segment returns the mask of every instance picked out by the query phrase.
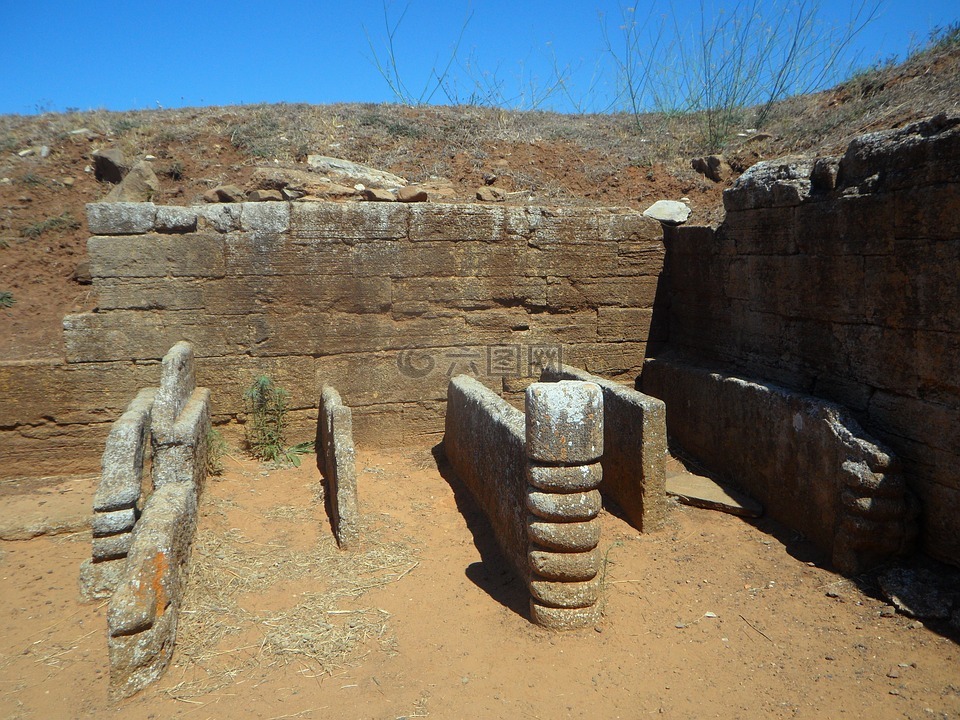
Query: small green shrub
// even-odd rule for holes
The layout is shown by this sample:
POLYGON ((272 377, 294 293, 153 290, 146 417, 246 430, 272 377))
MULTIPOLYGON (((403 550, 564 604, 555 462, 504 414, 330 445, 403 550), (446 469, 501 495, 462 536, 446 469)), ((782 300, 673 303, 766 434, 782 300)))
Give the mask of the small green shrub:
POLYGON ((68 210, 60 215, 46 219, 25 227, 21 229, 21 233, 25 238, 34 239, 38 238, 46 232, 55 231, 59 231, 74 230, 80 228, 80 223, 74 219, 68 210))
POLYGON ((260 375, 244 393, 248 416, 245 431, 246 442, 250 453, 260 460, 278 463, 287 462, 299 467, 301 461, 299 456, 313 451, 313 442, 306 442, 288 447, 285 439, 288 396, 287 390, 274 384, 268 376, 260 375))
POLYGON ((0 291, 0 308, 6 309, 12 307, 16 301, 12 293, 8 291, 0 291))

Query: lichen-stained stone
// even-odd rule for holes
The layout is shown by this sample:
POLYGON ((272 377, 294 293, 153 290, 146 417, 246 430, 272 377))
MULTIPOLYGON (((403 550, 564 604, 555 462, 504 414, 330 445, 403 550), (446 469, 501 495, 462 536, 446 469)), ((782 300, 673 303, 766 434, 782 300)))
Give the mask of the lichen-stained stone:
POLYGON ((141 234, 149 232, 153 229, 158 208, 152 203, 118 202, 116 203, 90 203, 86 205, 87 222, 90 233, 96 235, 118 235, 141 234))
POLYGON ((554 383, 535 383, 529 386, 526 392, 526 450, 530 459, 549 464, 568 465, 591 463, 599 459, 603 452, 603 395, 600 387, 593 383, 573 381, 561 381, 554 383))
POLYGON ((596 626, 602 616, 601 606, 597 604, 582 608, 562 608, 548 607, 531 600, 530 606, 531 610, 531 619, 537 624, 546 628, 558 630, 572 630, 592 627, 596 626))
POLYGON ((145 452, 156 390, 151 387, 140 391, 121 417, 114 423, 108 436, 101 464, 101 479, 94 496, 93 508, 96 513, 106 513, 133 508, 140 496, 145 452))
POLYGON ((558 582, 546 580, 531 580, 528 585, 533 600, 538 604, 550 607, 563 608, 587 608, 597 603, 600 598, 602 586, 602 575, 598 575, 592 579, 581 582, 558 582))
POLYGON ((568 466, 546 466, 528 462, 527 469, 527 479, 532 486, 540 490, 555 493, 583 492, 598 488, 602 479, 602 468, 600 463, 568 466))
POLYGON ((175 344, 163 358, 162 363, 160 388, 157 394, 153 414, 153 435, 157 442, 164 443, 172 439, 174 424, 196 387, 196 377, 193 346, 189 342, 182 341, 175 344))
POLYGON ((602 560, 602 556, 598 548, 588 552, 576 553, 551 552, 541 550, 531 549, 528 554, 531 570, 541 577, 550 580, 565 582, 576 582, 589 580, 595 577, 599 571, 602 560))
POLYGON ((92 547, 92 557, 94 561, 114 560, 123 557, 127 555, 131 546, 133 533, 125 532, 114 535, 93 538, 92 547))
POLYGON ((126 561, 123 577, 110 602, 107 614, 111 696, 128 697, 158 678, 166 667, 172 654, 182 593, 185 567, 196 524, 196 495, 187 484, 177 483, 157 489, 147 502, 126 561))
POLYGON ((242 204, 230 203, 223 203, 195 207, 198 219, 197 223, 199 229, 210 228, 221 233, 231 232, 240 228, 242 204))
POLYGON ((120 533, 132 531, 136 522, 136 514, 134 508, 132 508, 108 512, 100 512, 94 513, 92 520, 92 533, 94 538, 103 537, 120 533))
POLYGON ((595 520, 583 522, 545 522, 535 516, 528 516, 527 532, 529 540, 537 545, 547 549, 562 552, 585 552, 594 549, 599 542, 601 534, 601 527, 599 522, 595 520))
POLYGON ((277 234, 286 232, 290 226, 290 204, 285 202, 273 202, 269 203, 257 202, 246 202, 241 204, 240 224, 242 231, 258 234, 277 234))
POLYGON ((597 516, 601 508, 602 500, 599 491, 595 490, 584 492, 562 494, 546 493, 539 491, 534 488, 529 488, 526 499, 526 506, 529 511, 541 519, 559 522, 580 521, 590 520, 597 516))
POLYGON ((190 233, 195 231, 197 227, 198 215, 197 209, 192 207, 170 206, 158 206, 154 229, 162 233, 190 233))

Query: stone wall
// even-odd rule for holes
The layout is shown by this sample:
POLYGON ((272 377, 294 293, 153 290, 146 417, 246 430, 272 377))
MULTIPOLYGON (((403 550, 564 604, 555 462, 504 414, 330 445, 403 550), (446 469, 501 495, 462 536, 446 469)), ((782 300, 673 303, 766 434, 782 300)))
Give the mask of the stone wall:
POLYGON ((263 373, 290 391, 293 440, 312 439, 316 425, 317 387, 335 385, 353 411, 356 440, 392 444, 439 440, 448 379, 458 373, 472 374, 498 393, 519 378, 535 379, 545 364, 569 362, 606 377, 630 378, 639 373, 651 333, 652 308, 664 256, 660 223, 628 210, 391 203, 283 203, 277 202, 175 207, 119 203, 88 206, 88 251, 98 309, 65 318, 66 363, 0 363, 0 470, 4 476, 59 470, 68 446, 77 470, 94 470, 110 424, 140 387, 144 388, 165 350, 179 340, 191 340, 197 352, 198 382, 214 391, 216 423, 230 421, 243 413, 242 391, 263 373))
POLYGON ((603 477, 599 460, 603 452, 603 393, 597 384, 574 381, 531 384, 526 391, 526 414, 516 409, 471 377, 458 375, 449 384, 443 448, 447 458, 490 522, 493 534, 506 559, 529 588, 531 621, 558 631, 593 626, 600 618, 602 584, 599 523, 595 519, 602 505, 598 487, 603 477))
MULTIPOLYGON (((765 380, 847 406, 870 434, 889 446, 902 462, 903 474, 922 503, 921 531, 926 552, 952 564, 960 563, 960 268, 960 120, 940 117, 899 130, 868 135, 851 142, 842 158, 762 163, 749 170, 725 196, 727 216, 720 228, 680 228, 666 231, 670 347, 697 363, 718 365, 732 373, 765 380)), ((668 405, 668 415, 684 410, 668 405)))
POLYGON ((912 551, 917 536, 917 500, 906 490, 897 458, 866 435, 848 411, 838 405, 772 385, 715 372, 674 360, 668 356, 648 360, 643 371, 644 388, 667 403, 667 429, 674 441, 713 471, 731 480, 763 503, 768 514, 804 534, 827 554, 835 568, 847 574, 857 574, 912 551))

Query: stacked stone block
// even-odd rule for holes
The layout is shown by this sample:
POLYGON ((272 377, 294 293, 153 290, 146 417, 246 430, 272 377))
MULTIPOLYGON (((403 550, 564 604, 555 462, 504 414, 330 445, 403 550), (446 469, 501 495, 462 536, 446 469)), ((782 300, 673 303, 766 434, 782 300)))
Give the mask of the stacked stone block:
POLYGON ((666 409, 662 400, 568 365, 545 368, 541 374, 541 381, 575 380, 596 383, 603 391, 604 432, 603 475, 601 492, 615 501, 624 512, 632 525, 642 532, 652 532, 662 527, 666 513, 666 456, 667 452, 666 409))
POLYGON ((527 525, 531 619, 538 624, 555 629, 571 629, 592 626, 599 620, 602 557, 598 548, 600 527, 596 517, 601 508, 600 485, 603 473, 599 460, 603 454, 604 402, 602 389, 592 382, 560 381, 555 383, 533 383, 526 392, 526 476, 529 483, 526 504, 529 515, 527 525))
POLYGON ((103 474, 94 498, 93 559, 81 565, 81 593, 88 598, 110 598, 108 613, 108 640, 111 668, 111 693, 116 697, 130 696, 158 678, 167 666, 173 650, 186 565, 197 519, 197 500, 206 472, 207 435, 210 429, 209 390, 196 387, 193 348, 189 343, 179 342, 163 357, 160 387, 143 389, 112 428, 103 457, 103 474), (139 515, 145 455, 149 446, 152 451, 152 491, 139 515))
POLYGON ((174 345, 162 360, 161 381, 157 396, 152 426, 152 439, 154 459, 152 476, 154 487, 159 488, 170 483, 187 483, 197 492, 201 486, 206 466, 207 436, 210 431, 210 389, 197 387, 193 348, 190 343, 182 341, 174 345))
POLYGON ((339 393, 332 387, 324 386, 322 390, 319 416, 320 442, 317 449, 318 463, 327 483, 326 496, 334 532, 339 546, 343 549, 354 549, 359 542, 359 521, 354 446, 352 434, 352 410, 342 403, 339 393))
POLYGON ((102 458, 101 479, 94 496, 92 526, 92 558, 82 564, 80 574, 80 593, 87 599, 110 597, 118 584, 133 537, 133 531, 138 517, 145 458, 148 452, 151 416, 156 390, 149 388, 140 391, 111 429, 102 458))

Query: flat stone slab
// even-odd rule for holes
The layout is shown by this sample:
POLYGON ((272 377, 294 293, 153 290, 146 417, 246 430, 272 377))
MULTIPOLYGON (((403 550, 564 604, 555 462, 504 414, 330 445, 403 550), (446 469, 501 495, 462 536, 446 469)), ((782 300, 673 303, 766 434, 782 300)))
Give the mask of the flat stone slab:
POLYGON ((763 508, 757 501, 745 494, 732 488, 723 486, 708 478, 690 473, 680 473, 666 479, 666 494, 676 497, 683 504, 724 512, 744 517, 760 517, 763 513, 763 508))

